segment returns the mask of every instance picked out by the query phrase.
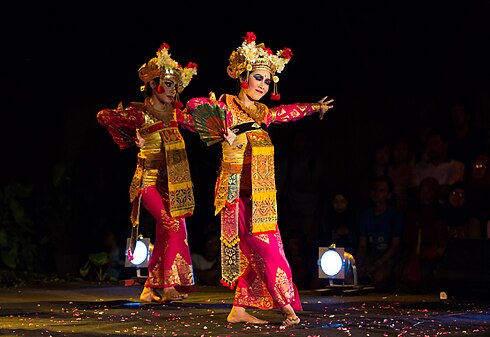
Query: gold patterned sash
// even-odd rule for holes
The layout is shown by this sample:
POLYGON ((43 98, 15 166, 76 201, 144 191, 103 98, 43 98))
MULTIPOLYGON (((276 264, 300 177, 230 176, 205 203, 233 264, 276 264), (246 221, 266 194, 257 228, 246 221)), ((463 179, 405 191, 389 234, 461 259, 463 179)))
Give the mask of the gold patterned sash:
POLYGON ((172 217, 185 216, 192 215, 194 210, 195 202, 192 188, 192 184, 185 146, 182 136, 177 127, 170 127, 162 130, 161 133, 164 144, 166 155, 166 160, 168 176, 169 200, 169 212, 172 217))
POLYGON ((252 234, 258 234, 277 231, 277 208, 275 178, 274 155, 274 149, 268 134, 262 130, 247 132, 247 136, 252 149, 251 175, 252 183, 252 234))
POLYGON ((166 158, 166 163, 168 184, 169 206, 169 212, 172 217, 189 216, 193 214, 195 203, 193 192, 193 188, 184 141, 175 123, 172 123, 170 127, 166 127, 163 123, 159 122, 149 126, 140 130, 140 134, 145 135, 156 132, 160 133, 164 145, 165 155, 160 158, 142 157, 139 153, 137 167, 130 186, 130 200, 132 204, 131 216, 132 230, 130 245, 131 252, 134 250, 134 246, 138 235, 140 208, 141 204, 141 192, 143 175, 145 169, 159 169, 163 163, 164 158, 166 158))

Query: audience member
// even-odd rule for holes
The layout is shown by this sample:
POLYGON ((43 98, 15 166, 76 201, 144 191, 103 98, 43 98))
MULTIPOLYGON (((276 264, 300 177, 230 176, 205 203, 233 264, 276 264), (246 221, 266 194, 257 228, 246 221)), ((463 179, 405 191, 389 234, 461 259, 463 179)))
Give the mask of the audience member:
POLYGON ((219 286, 221 277, 220 247, 220 235, 218 231, 209 231, 204 233, 203 245, 199 252, 192 252, 191 255, 196 285, 219 286))
POLYGON ((285 240, 285 253, 291 267, 293 277, 293 281, 299 289, 308 289, 313 279, 314 275, 311 271, 315 260, 310 257, 312 253, 308 251, 308 247, 306 241, 304 233, 301 231, 291 232, 285 240))
POLYGON ((448 243, 448 234, 441 218, 441 205, 438 199, 440 186, 437 180, 432 177, 426 177, 421 182, 417 190, 417 197, 415 205, 406 214, 403 234, 402 239, 402 267, 401 282, 409 290, 425 293, 435 289, 433 272, 440 260, 448 243))
POLYGON ((362 200, 368 200, 370 197, 370 190, 371 188, 370 184, 375 178, 388 175, 388 168, 392 160, 391 151, 391 142, 383 140, 378 142, 374 145, 368 165, 367 176, 362 178, 360 184, 360 196, 362 200))
POLYGON ((484 238, 490 239, 490 217, 488 221, 487 219, 486 226, 486 237, 484 238))
POLYGON ((472 214, 468 201, 467 186, 464 182, 456 182, 452 184, 447 192, 445 204, 443 206, 443 220, 450 238, 481 238, 481 226, 480 221, 476 216, 472 214))
POLYGON ((410 197, 409 192, 411 185, 411 180, 413 175, 414 165, 414 158, 412 146, 409 140, 400 137, 393 142, 392 147, 392 161, 388 166, 387 174, 394 181, 394 195, 395 205, 400 211, 404 213, 408 210, 410 197))
POLYGON ((450 121, 448 137, 448 156, 452 159, 458 160, 465 165, 465 172, 470 173, 473 162, 477 155, 488 151, 488 137, 484 129, 476 126, 468 109, 463 103, 455 103, 450 106, 449 113, 449 121, 450 121))
POLYGON ((468 196, 471 201, 469 205, 471 211, 481 222, 483 227, 482 232, 486 232, 486 224, 490 217, 490 156, 483 154, 478 154, 473 162, 470 172, 467 176, 468 188, 468 196))
POLYGON ((368 282, 380 291, 388 291, 393 289, 394 283, 393 273, 395 264, 399 261, 399 251, 401 238, 403 227, 403 214, 389 202, 393 195, 393 181, 388 176, 382 176, 374 179, 371 190, 370 205, 366 206, 360 213, 358 219, 358 226, 359 238, 356 261, 360 283, 364 283, 368 282))
POLYGON ((351 194, 342 188, 336 188, 327 199, 320 219, 320 234, 318 237, 318 247, 328 247, 334 244, 338 247, 343 247, 348 252, 354 255, 357 248, 356 212, 356 208, 352 203, 351 194))
POLYGON ((89 253, 88 258, 84 265, 80 267, 80 273, 83 278, 88 280, 107 281, 116 281, 132 277, 130 270, 130 268, 125 268, 125 258, 123 245, 120 241, 117 234, 113 231, 109 229, 106 229, 103 234, 97 252, 89 253))
POLYGON ((427 138, 432 128, 431 126, 426 124, 422 124, 417 127, 417 137, 414 143, 414 159, 415 163, 420 162, 427 162, 428 158, 426 151, 426 148, 427 138))
POLYGON ((318 219, 318 212, 320 196, 320 189, 323 170, 323 163, 315 146, 315 136, 304 131, 300 130, 294 135, 291 154, 285 158, 286 162, 284 167, 285 173, 284 181, 278 187, 282 194, 283 202, 279 213, 280 219, 284 224, 284 234, 287 240, 290 236, 289 232, 302 232, 308 248, 313 247, 319 232, 318 219))
POLYGON ((419 186, 421 180, 426 177, 432 177, 436 178, 441 186, 441 194, 440 199, 443 200, 444 194, 445 196, 450 185, 456 182, 465 180, 465 172, 463 163, 448 156, 448 142, 446 134, 438 128, 432 128, 427 136, 425 147, 426 160, 420 159, 415 165, 412 180, 412 188, 415 188, 419 186))

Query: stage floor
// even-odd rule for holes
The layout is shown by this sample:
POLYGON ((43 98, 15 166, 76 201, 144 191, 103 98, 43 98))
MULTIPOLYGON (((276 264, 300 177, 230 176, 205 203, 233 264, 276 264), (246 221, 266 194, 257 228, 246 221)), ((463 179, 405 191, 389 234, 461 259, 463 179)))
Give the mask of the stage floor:
POLYGON ((0 336, 50 336, 208 336, 220 337, 237 336, 305 336, 318 337, 395 336, 400 337, 423 336, 490 336, 490 303, 488 299, 464 300, 441 300, 438 295, 381 294, 359 289, 349 292, 327 289, 323 291, 300 291, 304 311, 297 313, 302 322, 297 326, 285 328, 281 327, 282 317, 278 311, 249 310, 253 314, 270 323, 264 325, 244 324, 228 324, 226 318, 233 300, 233 292, 223 287, 199 287, 185 300, 168 304, 140 304, 138 298, 142 288, 140 284, 132 285, 85 282, 73 282, 60 285, 20 288, 0 288, 0 336))

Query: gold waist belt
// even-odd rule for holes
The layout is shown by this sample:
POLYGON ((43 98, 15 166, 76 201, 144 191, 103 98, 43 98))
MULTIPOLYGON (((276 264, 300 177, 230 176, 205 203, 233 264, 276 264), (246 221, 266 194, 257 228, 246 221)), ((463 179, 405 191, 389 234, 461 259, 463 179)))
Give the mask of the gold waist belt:
POLYGON ((243 164, 238 163, 222 162, 221 166, 223 171, 230 174, 235 174, 240 173, 242 172, 243 164))
POLYGON ((162 158, 141 157, 138 157, 138 166, 140 166, 144 168, 145 169, 159 169, 164 163, 164 159, 162 158))

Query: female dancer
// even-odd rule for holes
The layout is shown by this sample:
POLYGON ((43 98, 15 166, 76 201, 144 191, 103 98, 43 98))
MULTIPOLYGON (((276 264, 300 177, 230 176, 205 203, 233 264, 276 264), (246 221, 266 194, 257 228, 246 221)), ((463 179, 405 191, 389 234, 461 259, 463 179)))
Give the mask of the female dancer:
POLYGON ((158 303, 186 298, 188 293, 194 291, 194 279, 190 252, 187 240, 186 217, 192 215, 194 210, 194 196, 184 141, 178 129, 179 125, 192 131, 193 123, 188 114, 183 114, 180 109, 183 105, 178 99, 178 95, 189 83, 191 79, 197 72, 197 65, 191 62, 184 69, 170 57, 168 44, 163 43, 156 56, 139 68, 139 76, 144 84, 141 88, 145 96, 144 102, 134 102, 124 109, 120 103, 118 109, 103 109, 97 115, 98 122, 108 129, 114 141, 123 149, 136 145, 140 148, 137 158, 137 165, 130 188, 130 200, 133 204, 131 216, 132 226, 131 246, 128 250, 128 257, 131 258, 138 231, 140 204, 155 218, 156 224, 154 247, 148 263, 148 278, 140 295, 141 301, 158 303))
POLYGON ((319 111, 321 120, 333 101, 324 99, 317 103, 293 104, 269 108, 258 101, 269 91, 270 86, 274 85, 272 99, 279 99, 276 84, 278 80, 276 74, 281 72, 292 56, 289 47, 274 54, 262 44, 256 44, 255 34, 249 31, 240 47, 230 55, 227 71, 230 77, 238 80, 240 87, 238 95, 223 95, 217 101, 212 92, 209 98, 194 98, 188 101, 187 112, 193 114, 195 126, 202 140, 209 145, 221 141, 222 147, 221 165, 215 189, 215 214, 221 214, 222 263, 222 284, 236 289, 233 306, 227 318, 228 322, 234 323, 239 322, 263 324, 268 322, 246 313, 246 308, 253 307, 265 310, 280 308, 284 319, 282 324, 286 326, 301 323, 294 310, 302 310, 297 288, 292 280, 291 269, 284 253, 283 245, 277 224, 277 211, 274 169, 274 149, 266 128, 272 123, 293 122, 319 111), (220 122, 222 127, 215 129, 220 122))

